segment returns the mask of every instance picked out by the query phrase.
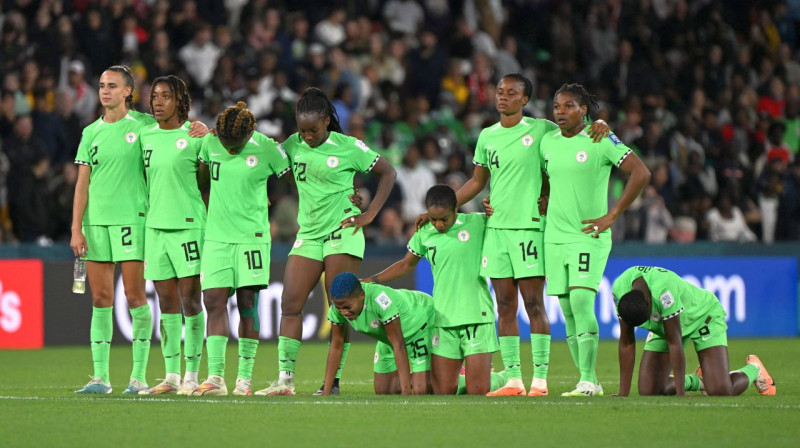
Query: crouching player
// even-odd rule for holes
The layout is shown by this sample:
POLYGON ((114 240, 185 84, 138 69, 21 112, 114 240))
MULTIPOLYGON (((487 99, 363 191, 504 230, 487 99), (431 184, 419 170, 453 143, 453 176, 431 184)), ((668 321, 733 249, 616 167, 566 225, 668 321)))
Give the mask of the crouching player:
POLYGON ((685 391, 705 390, 708 395, 723 396, 741 395, 753 382, 761 395, 775 395, 776 387, 771 377, 757 356, 749 355, 742 369, 729 372, 725 312, 714 294, 685 281, 673 272, 659 267, 634 266, 626 270, 614 283, 612 288, 620 326, 619 352, 620 374, 620 397, 629 395, 635 359, 635 346, 634 327, 639 326, 650 331, 641 360, 638 386, 640 395, 685 395, 685 391), (690 340, 694 342, 700 365, 694 375, 685 375, 684 345, 690 340), (675 381, 681 377, 685 381, 675 381), (675 377, 670 376, 671 369, 675 377))
POLYGON ((349 323, 355 330, 378 340, 376 347, 374 373, 374 386, 376 394, 428 394, 430 381, 430 344, 433 327, 434 310, 432 298, 427 294, 416 291, 394 289, 381 285, 362 283, 354 274, 346 272, 336 276, 331 284, 330 295, 332 303, 327 316, 332 323, 330 348, 328 354, 322 395, 330 395, 334 382, 334 378, 339 367, 344 345, 344 324, 349 323))

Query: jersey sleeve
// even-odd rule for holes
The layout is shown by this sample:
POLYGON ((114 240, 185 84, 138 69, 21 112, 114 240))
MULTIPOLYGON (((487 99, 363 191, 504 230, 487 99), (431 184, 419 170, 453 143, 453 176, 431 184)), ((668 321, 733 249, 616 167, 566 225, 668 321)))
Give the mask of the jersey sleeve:
POLYGON ((208 161, 210 160, 209 153, 208 155, 209 149, 208 150, 211 133, 207 135, 200 139, 198 143, 198 158, 201 163, 208 165, 208 161))
POLYGON ((380 157, 376 152, 371 149, 362 141, 358 139, 354 139, 354 146, 358 149, 354 151, 354 159, 353 159, 355 170, 363 172, 368 172, 372 170, 380 157))
POLYGON ((680 315, 685 309, 679 293, 681 290, 681 285, 682 279, 675 274, 670 273, 666 274, 652 273, 647 279, 651 289, 652 295, 652 301, 657 303, 661 310, 662 320, 666 320, 680 315))
POLYGON ((277 144, 275 147, 275 153, 278 154, 271 158, 270 164, 271 170, 275 173, 277 177, 281 177, 285 174, 290 171, 290 164, 288 156, 286 152, 283 148, 283 144, 277 144))
POLYGON ((629 156, 633 151, 628 147, 613 133, 609 133, 608 137, 602 140, 604 157, 612 164, 617 167, 620 167, 625 158, 629 156))
POLYGON ((330 307, 328 311, 327 318, 332 324, 341 326, 346 324, 346 320, 342 314, 338 312, 338 310, 334 307, 330 307))
POLYGON ((382 291, 373 299, 376 304, 376 310, 379 318, 383 325, 385 325, 395 320, 400 317, 400 308, 396 298, 391 298, 386 291, 382 291))
POLYGON ((91 133, 87 128, 83 130, 82 136, 77 152, 75 160, 75 164, 90 166, 90 156, 89 151, 91 143, 92 137, 91 133))
POLYGON ((480 134, 477 142, 475 148, 473 159, 473 164, 484 167, 488 167, 488 162, 485 147, 485 141, 484 134, 485 136, 485 131, 480 134))
POLYGON ((417 230, 407 244, 407 248, 410 253, 419 258, 423 258, 427 251, 427 248, 423 245, 421 234, 421 230, 417 230))

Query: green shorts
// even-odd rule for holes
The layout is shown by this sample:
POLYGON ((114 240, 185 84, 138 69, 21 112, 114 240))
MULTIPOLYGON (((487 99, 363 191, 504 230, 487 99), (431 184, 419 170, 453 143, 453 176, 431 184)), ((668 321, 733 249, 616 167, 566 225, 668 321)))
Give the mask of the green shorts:
POLYGON ((601 282, 611 248, 610 244, 606 246, 599 244, 594 246, 583 243, 568 243, 564 244, 546 243, 545 248, 547 255, 545 259, 545 268, 547 273, 546 284, 547 295, 556 296, 568 294, 571 287, 583 287, 597 291, 601 282))
MULTIPOLYGON (((727 347, 727 325, 725 321, 725 316, 709 315, 705 319, 705 324, 696 330, 682 338, 682 343, 685 348, 689 341, 693 341, 695 347, 695 351, 698 352, 710 347, 721 346, 727 347)), ((668 344, 665 338, 651 332, 648 335, 644 350, 656 352, 669 352, 668 344)))
POLYGON ((486 228, 480 275, 491 278, 516 278, 514 279, 545 276, 543 237, 543 232, 535 229, 508 229, 486 228))
POLYGON ((146 227, 145 231, 144 274, 144 279, 157 281, 175 278, 181 278, 199 275, 201 270, 200 263, 203 240, 203 229, 185 229, 163 230, 146 227))
POLYGON ((337 229, 327 236, 314 239, 296 239, 292 249, 288 255, 296 255, 319 261, 323 261, 326 256, 338 254, 347 254, 358 258, 363 259, 365 247, 365 240, 362 228, 354 235, 351 227, 345 229, 337 229))
MULTIPOLYGON (((430 345, 432 333, 432 325, 429 323, 424 326, 411 337, 406 339, 406 347, 408 354, 410 369, 411 373, 429 371, 431 363, 431 354, 430 345)), ((374 373, 390 373, 395 372, 397 368, 392 345, 379 341, 376 345, 374 360, 374 373)))
POLYGON ((136 224, 115 226, 93 225, 84 225, 82 229, 87 242, 88 250, 85 259, 89 261, 106 262, 139 261, 144 260, 144 224, 136 224))
POLYGON ((474 354, 493 353, 499 350, 495 326, 493 322, 458 326, 452 327, 435 327, 432 340, 432 354, 447 358, 460 360, 474 354))
POLYGON ((249 286, 255 286, 263 289, 268 288, 270 268, 270 243, 258 243, 236 244, 206 240, 203 245, 203 251, 201 259, 201 270, 200 274, 201 288, 205 290, 213 288, 230 288, 229 296, 236 289, 249 286))

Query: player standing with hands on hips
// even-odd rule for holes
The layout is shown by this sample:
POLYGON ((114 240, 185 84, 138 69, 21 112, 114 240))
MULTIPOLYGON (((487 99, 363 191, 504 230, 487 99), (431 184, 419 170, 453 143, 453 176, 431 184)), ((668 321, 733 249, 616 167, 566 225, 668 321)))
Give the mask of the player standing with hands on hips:
POLYGON ((565 319, 568 345, 574 362, 580 373, 580 380, 574 390, 561 396, 602 396, 603 392, 596 375, 596 366, 599 328, 594 311, 594 300, 601 281, 611 247, 611 226, 640 193, 649 180, 650 172, 642 161, 612 133, 598 143, 586 132, 589 110, 598 107, 594 97, 578 84, 565 84, 555 93, 553 114, 559 129, 549 133, 543 138, 540 148, 545 171, 549 181, 549 198, 544 194, 540 203, 540 211, 548 217, 544 237, 548 295, 558 296, 565 319), (621 198, 609 212, 607 194, 611 166, 616 166, 630 176, 621 198))

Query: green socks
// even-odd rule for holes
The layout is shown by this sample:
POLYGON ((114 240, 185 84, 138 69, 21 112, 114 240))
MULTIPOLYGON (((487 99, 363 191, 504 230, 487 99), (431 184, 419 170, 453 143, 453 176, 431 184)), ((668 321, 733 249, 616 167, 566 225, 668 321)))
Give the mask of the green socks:
POLYGON ((92 312, 90 335, 90 341, 94 370, 93 377, 97 377, 102 378, 104 382, 109 383, 109 359, 110 347, 113 331, 112 315, 113 307, 101 308, 93 307, 92 312))
MULTIPOLYGON (((132 332, 133 340, 132 344, 133 366, 131 377, 132 378, 146 383, 145 377, 150 348, 150 343, 152 332, 152 318, 149 303, 139 307, 130 309, 130 314, 132 318, 132 332)), ((180 336, 177 340, 180 341, 180 336)))
MULTIPOLYGON (((495 391, 505 386, 507 380, 505 376, 501 373, 491 372, 491 378, 490 391, 495 391)), ((467 393, 465 375, 458 375, 458 384, 457 388, 456 395, 466 395, 467 393)))
POLYGON ((178 313, 163 313, 160 318, 161 322, 161 342, 162 352, 165 361, 166 373, 172 373, 180 375, 180 350, 182 327, 182 316, 178 313))
POLYGON ((520 344, 518 336, 499 336, 499 342, 502 360, 505 368, 505 377, 508 379, 522 379, 521 370, 520 353, 519 344, 520 344))
POLYGON ((693 374, 688 374, 684 376, 684 391, 700 391, 700 386, 701 380, 697 375, 693 374))
POLYGON ((579 355, 579 359, 580 381, 588 381, 594 384, 598 383, 596 375, 596 371, 597 351, 599 343, 599 328, 594 311, 595 292, 581 288, 570 290, 570 303, 575 320, 575 329, 579 355))
POLYGON ((205 316, 203 310, 199 314, 185 317, 185 332, 184 351, 186 367, 186 372, 198 372, 202 355, 203 342, 205 334, 205 316))
POLYGON ((206 344, 208 355, 208 372, 209 376, 213 375, 220 376, 224 376, 225 368, 225 359, 228 337, 217 335, 212 335, 207 338, 206 344))
POLYGON ((336 379, 341 379, 342 374, 346 359, 348 351, 350 347, 350 343, 346 341, 343 345, 343 349, 340 364, 335 376, 336 379))
POLYGON ((243 378, 248 379, 252 378, 252 372, 258 345, 260 340, 245 338, 240 338, 238 343, 239 361, 237 378, 243 378))
POLYGON ((757 379, 758 375, 758 366, 751 364, 747 364, 747 365, 737 370, 738 371, 746 375, 748 379, 751 384, 757 379))
POLYGON ((561 295, 559 298, 560 305, 565 318, 566 336, 566 340, 573 361, 576 368, 580 369, 579 349, 577 342, 575 326, 575 318, 572 311, 572 307, 570 303, 568 295, 561 295))
MULTIPOLYGON (((279 372, 289 372, 294 373, 297 356, 300 347, 301 341, 279 335, 278 348, 279 372)), ((344 363, 344 355, 341 362, 344 363)))
POLYGON ((531 333, 531 345, 533 365, 533 378, 546 379, 549 365, 551 336, 544 334, 535 334, 531 333))

